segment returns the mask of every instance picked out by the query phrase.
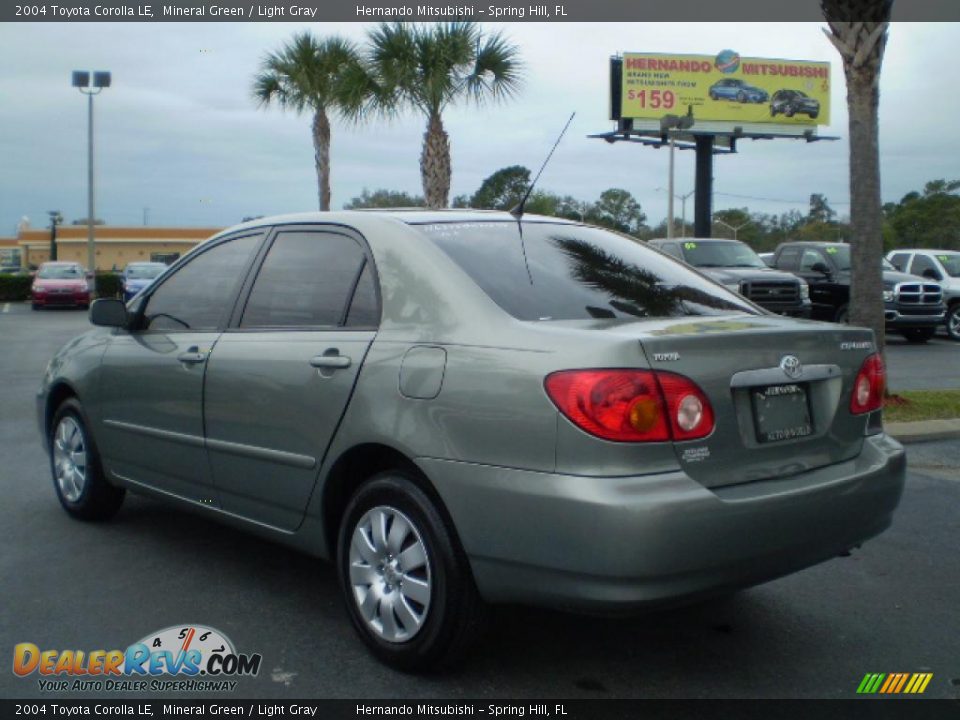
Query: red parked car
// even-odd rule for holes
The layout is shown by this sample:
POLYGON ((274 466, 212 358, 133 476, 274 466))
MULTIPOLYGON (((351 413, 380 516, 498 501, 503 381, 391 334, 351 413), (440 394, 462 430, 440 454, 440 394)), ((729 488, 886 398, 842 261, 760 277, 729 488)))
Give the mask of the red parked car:
POLYGON ((84 268, 73 262, 46 262, 41 265, 35 277, 31 290, 32 309, 50 306, 71 306, 88 307, 92 298, 91 288, 84 268))

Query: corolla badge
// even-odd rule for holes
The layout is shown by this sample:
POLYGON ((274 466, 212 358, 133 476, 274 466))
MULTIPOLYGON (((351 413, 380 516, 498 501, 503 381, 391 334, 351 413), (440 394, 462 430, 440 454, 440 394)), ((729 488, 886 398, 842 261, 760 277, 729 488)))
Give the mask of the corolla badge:
POLYGON ((796 379, 802 375, 803 371, 802 365, 796 356, 786 355, 780 360, 780 367, 789 378, 796 379))

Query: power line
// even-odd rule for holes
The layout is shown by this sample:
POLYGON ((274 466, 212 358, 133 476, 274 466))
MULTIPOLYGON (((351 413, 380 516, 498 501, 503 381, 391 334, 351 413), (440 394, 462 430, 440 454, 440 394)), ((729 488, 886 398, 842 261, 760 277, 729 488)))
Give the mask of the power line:
MULTIPOLYGON (((743 199, 759 201, 774 202, 792 204, 808 205, 810 200, 792 200, 751 196, 718 192, 714 192, 714 196, 719 196, 743 199)), ((836 201, 828 200, 830 205, 849 205, 850 201, 836 201)))

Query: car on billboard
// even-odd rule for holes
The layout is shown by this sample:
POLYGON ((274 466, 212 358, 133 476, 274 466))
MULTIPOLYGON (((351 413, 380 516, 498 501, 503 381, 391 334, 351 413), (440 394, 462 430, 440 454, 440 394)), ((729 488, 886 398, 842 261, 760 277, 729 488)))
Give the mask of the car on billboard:
POLYGON ((712 100, 734 100, 741 103, 759 103, 766 102, 769 97, 765 90, 751 85, 742 80, 733 78, 725 78, 713 84, 709 90, 709 95, 712 100))
POLYGON ((812 119, 816 119, 820 111, 820 102, 800 90, 786 89, 780 89, 773 94, 770 104, 770 113, 772 117, 782 114, 789 118, 797 114, 805 114, 812 119))

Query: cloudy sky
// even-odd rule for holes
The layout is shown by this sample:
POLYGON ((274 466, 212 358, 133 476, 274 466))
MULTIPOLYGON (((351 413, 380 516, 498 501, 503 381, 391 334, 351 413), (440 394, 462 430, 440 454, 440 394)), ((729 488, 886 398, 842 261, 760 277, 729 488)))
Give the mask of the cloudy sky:
MULTIPOLYGON (((45 226, 47 210, 60 209, 69 222, 86 214, 86 102, 69 83, 72 69, 105 69, 113 72, 113 86, 96 99, 97 215, 112 224, 150 225, 228 226, 246 217, 317 209, 317 194, 308 117, 257 107, 250 97, 251 79, 265 53, 278 48, 300 28, 361 39, 369 25, 320 23, 128 24, 0 24, 0 216, 0 236, 11 234, 23 215, 35 226, 45 226)), ((848 212, 846 91, 838 56, 817 24, 522 23, 498 25, 521 49, 527 77, 521 97, 505 106, 452 108, 444 118, 452 140, 453 174, 452 195, 473 193, 485 176, 504 166, 520 163, 536 171, 572 110, 578 115, 539 184, 545 189, 593 201, 606 187, 624 187, 635 195, 654 224, 666 215, 667 151, 587 139, 588 134, 608 130, 608 57, 618 52, 635 51, 713 54, 729 46, 743 55, 831 61, 833 90, 831 124, 819 130, 842 140, 809 144, 792 140, 741 142, 738 154, 716 158, 714 209, 745 206, 762 212, 805 211, 810 193, 824 193, 841 216, 848 212)), ((947 23, 893 25, 881 82, 880 141, 884 200, 896 200, 932 178, 959 178, 960 136, 956 133, 960 104, 951 60, 960 44, 960 25, 947 23)), ((352 127, 336 122, 332 136, 333 206, 337 208, 364 189, 386 188, 420 194, 418 161, 424 121, 411 114, 397 121, 352 127)), ((678 153, 676 191, 683 194, 694 187, 693 152, 678 153)))

